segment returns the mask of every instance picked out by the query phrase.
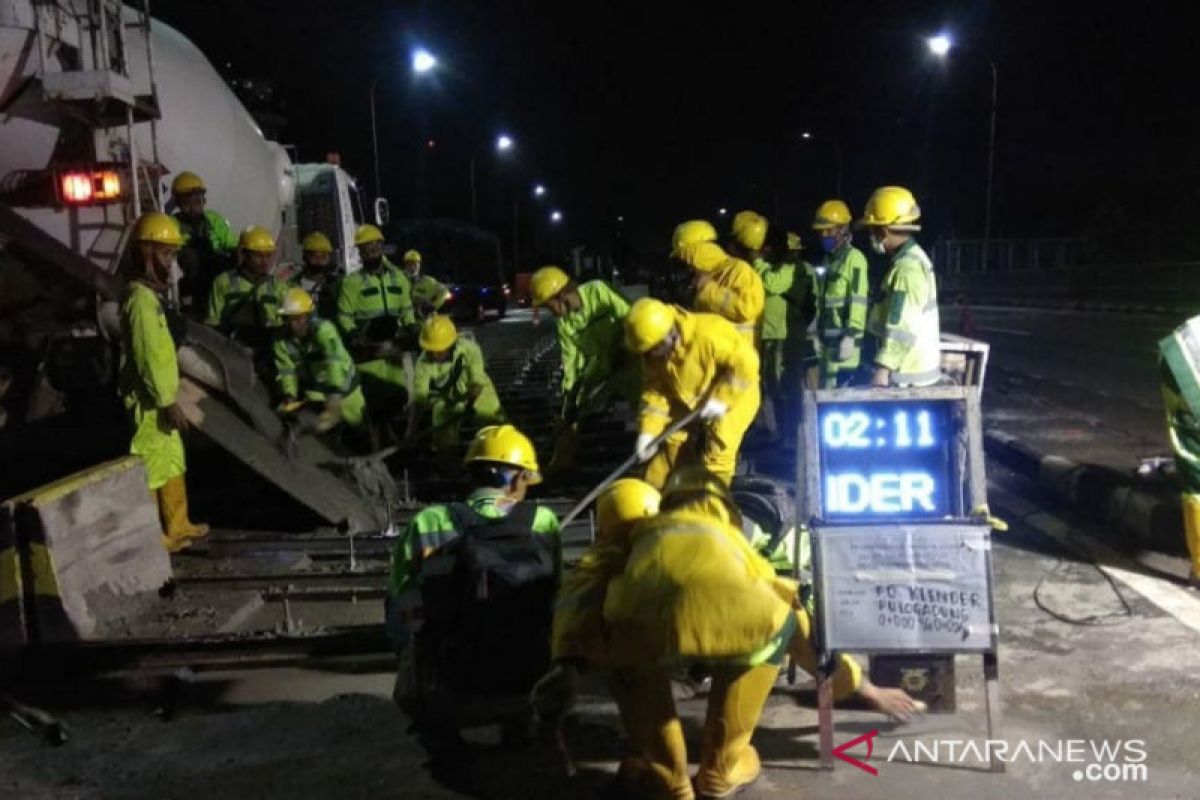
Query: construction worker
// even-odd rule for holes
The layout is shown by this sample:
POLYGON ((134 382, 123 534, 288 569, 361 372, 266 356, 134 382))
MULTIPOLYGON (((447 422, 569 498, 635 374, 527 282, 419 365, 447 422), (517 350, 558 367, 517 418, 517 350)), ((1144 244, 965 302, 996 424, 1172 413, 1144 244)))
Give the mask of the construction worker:
POLYGON ((329 238, 323 233, 315 231, 306 236, 302 241, 302 268, 300 274, 294 278, 294 283, 307 292, 312 299, 319 319, 332 321, 337 315, 337 281, 336 268, 333 262, 333 247, 329 238))
MULTIPOLYGON (((674 231, 671 256, 692 270, 694 291, 692 310, 719 315, 733 323, 746 341, 753 347, 757 347, 757 329, 765 298, 761 279, 751 266, 741 259, 729 256, 716 242, 716 233, 711 224, 704 220, 692 220, 680 224, 674 231)), ((762 229, 765 236, 765 220, 762 220, 762 229)))
POLYGON ((410 347, 416 322, 411 297, 411 286, 408 276, 383 255, 384 237, 378 226, 366 224, 358 228, 354 239, 364 266, 361 270, 346 276, 340 283, 337 304, 337 323, 344 341, 358 368, 370 406, 377 415, 387 417, 402 407, 407 397, 408 377, 400 354, 410 347))
POLYGON ((834 199, 823 202, 817 209, 812 226, 819 236, 824 257, 823 290, 818 315, 818 332, 821 344, 821 387, 832 388, 847 385, 859 367, 869 302, 869 273, 865 255, 852 244, 850 210, 842 200, 834 199))
POLYGON ((1182 489, 1181 501, 1186 545, 1191 564, 1188 581, 1190 588, 1200 591, 1200 422, 1182 395, 1178 382, 1164 360, 1160 370, 1161 387, 1167 418, 1169 437, 1175 457, 1175 475, 1182 489))
MULTIPOLYGON (((553 537, 554 550, 559 551, 559 521, 553 511, 543 506, 524 502, 528 489, 542 481, 535 449, 529 439, 511 424, 480 428, 469 446, 463 462, 473 489, 463 503, 427 506, 411 519, 393 548, 386 612, 386 626, 395 648, 403 657, 417 617, 430 617, 430 611, 418 615, 421 599, 418 582, 423 564, 483 522, 515 518, 524 530, 535 535, 553 537)), ((397 698, 414 690, 405 684, 415 677, 406 673, 403 664, 397 686, 397 698)), ((488 669, 487 665, 479 664, 473 668, 488 669)), ((562 559, 556 555, 555 562, 560 565, 562 559)))
POLYGON ((412 302, 416 319, 423 320, 441 309, 450 295, 450 290, 431 276, 422 274, 422 256, 418 251, 410 249, 404 253, 403 260, 404 270, 410 282, 412 302))
POLYGON ((278 311, 288 284, 272 274, 276 243, 272 233, 259 226, 251 226, 241 233, 238 244, 239 266, 218 276, 212 286, 205 323, 257 350, 268 348, 273 335, 283 323, 278 311))
POLYGON ((185 171, 176 176, 171 185, 172 198, 176 207, 174 216, 179 224, 184 243, 176 259, 187 280, 180 292, 191 297, 192 307, 197 310, 205 308, 212 283, 219 274, 234 266, 238 239, 228 221, 219 213, 206 207, 206 186, 198 174, 185 171))
MULTIPOLYGON (((814 674, 819 663, 807 614, 797 603, 795 582, 782 577, 748 544, 741 530, 741 515, 724 480, 694 464, 672 474, 660 498, 652 487, 634 480, 617 481, 597 502, 598 539, 565 578, 557 600, 551 642, 554 667, 534 688, 532 700, 540 716, 558 718, 570 706, 582 665, 612 669, 612 686, 632 752, 622 760, 616 780, 623 796, 675 798, 728 797, 757 780, 762 768, 750 739, 786 654, 814 674), (688 762, 683 731, 672 696, 667 668, 696 663, 713 675, 694 788, 687 775, 688 762)), ((835 699, 857 695, 872 708, 901 721, 920 711, 920 706, 901 690, 875 688, 852 659, 841 657, 832 676, 835 699)))
POLYGON ((768 242, 768 234, 774 232, 763 217, 753 212, 742 212, 735 217, 732 233, 731 251, 734 255, 750 263, 761 279, 765 296, 761 321, 759 341, 763 386, 763 399, 760 418, 773 444, 779 441, 780 423, 785 423, 784 353, 787 337, 788 297, 795 281, 795 265, 780 257, 785 255, 780 235, 772 236, 772 259, 765 258, 764 249, 768 242))
POLYGON ((410 444, 415 440, 418 422, 426 409, 431 412, 431 430, 433 451, 443 454, 451 453, 457 448, 462 424, 470 419, 484 426, 504 422, 504 414, 494 386, 486 371, 483 354, 474 339, 460 337, 451 319, 443 315, 432 315, 422 325, 418 342, 423 352, 415 364, 412 402, 409 406, 408 426, 405 442, 410 444))
POLYGON ((785 365, 786 381, 790 391, 798 398, 804 389, 818 389, 821 352, 820 343, 816 329, 819 296, 822 289, 823 270, 819 270, 803 258, 801 237, 794 232, 786 232, 786 259, 796 265, 796 277, 791 291, 787 294, 788 310, 788 330, 790 334, 785 350, 785 365))
POLYGON ((205 536, 209 527, 189 521, 183 444, 180 433, 191 426, 177 402, 179 375, 175 344, 168 326, 162 298, 169 285, 172 267, 183 239, 176 221, 166 214, 155 212, 140 216, 133 233, 135 272, 122 294, 120 310, 122 345, 119 388, 135 428, 129 451, 143 459, 149 488, 156 495, 163 528, 163 544, 171 553, 182 549, 193 539, 205 536))
POLYGON ((868 199, 860 224, 868 229, 872 249, 889 257, 890 265, 881 285, 878 298, 869 311, 868 331, 876 341, 871 384, 875 386, 927 386, 937 383, 941 375, 940 330, 936 280, 931 260, 911 235, 919 229, 920 209, 913 195, 904 187, 886 186, 878 189, 868 199))
POLYGON ((285 322, 281 335, 275 339, 273 347, 277 391, 281 400, 278 408, 285 413, 292 413, 305 403, 319 403, 322 409, 315 426, 316 432, 323 433, 342 423, 352 429, 362 429, 365 421, 366 405, 353 362, 344 347, 333 323, 314 316, 315 307, 312 297, 303 288, 293 287, 286 291, 279 311, 285 322))
POLYGON ((642 357, 643 386, 635 454, 646 465, 644 480, 660 488, 678 462, 694 458, 728 483, 732 480, 742 439, 758 410, 760 399, 758 354, 731 322, 715 315, 689 312, 648 297, 634 303, 625 321, 625 342, 628 349, 642 357), (656 447, 651 443, 674 422, 699 409, 700 430, 681 430, 656 447), (680 453, 686 443, 691 452, 680 453))

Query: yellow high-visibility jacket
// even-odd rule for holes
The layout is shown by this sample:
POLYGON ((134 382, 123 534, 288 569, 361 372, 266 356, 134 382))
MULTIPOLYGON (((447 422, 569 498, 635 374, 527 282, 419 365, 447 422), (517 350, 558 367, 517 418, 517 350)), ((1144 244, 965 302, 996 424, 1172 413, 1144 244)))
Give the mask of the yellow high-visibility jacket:
POLYGON ((872 307, 868 321, 868 331, 879 340, 875 363, 892 371, 891 383, 898 386, 919 386, 935 384, 940 376, 940 328, 936 280, 931 260, 914 240, 909 240, 896 251, 892 258, 891 267, 881 286, 882 294, 878 302, 872 307))
POLYGON ((696 293, 693 303, 694 311, 716 314, 732 322, 747 340, 754 347, 759 322, 764 310, 765 294, 762 280, 754 268, 742 260, 730 257, 725 263, 709 274, 710 280, 696 293))
MULTIPOLYGON (((690 312, 676 306, 671 306, 680 335, 679 344, 669 358, 661 362, 643 362, 643 387, 638 425, 639 433, 657 436, 671 424, 673 407, 682 406, 691 411, 699 404, 710 387, 716 386, 711 398, 721 401, 733 410, 752 387, 758 389, 760 366, 756 349, 732 323, 716 315, 690 312)), ((754 390, 752 399, 757 410, 758 394, 754 390)))

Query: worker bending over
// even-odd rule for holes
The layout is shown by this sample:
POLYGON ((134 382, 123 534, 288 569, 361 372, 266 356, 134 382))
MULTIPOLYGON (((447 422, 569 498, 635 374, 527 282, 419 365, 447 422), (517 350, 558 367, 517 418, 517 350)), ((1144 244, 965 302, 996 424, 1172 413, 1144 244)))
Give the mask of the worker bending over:
MULTIPOLYGON (((730 797, 756 780, 761 771, 759 756, 749 742, 786 654, 814 674, 818 666, 807 613, 797 605, 795 582, 779 576, 748 544, 740 528, 741 516, 724 481, 700 466, 688 466, 670 476, 659 504, 656 490, 636 480, 617 481, 597 502, 598 539, 564 580, 555 607, 551 649, 555 666, 535 687, 532 699, 538 714, 557 719, 570 707, 581 667, 612 669, 611 685, 628 738, 629 751, 618 769, 617 788, 625 796, 661 798, 730 797), (684 732, 671 693, 669 670, 694 663, 713 675, 694 785, 689 778, 684 732)), ((904 720, 920 709, 902 690, 878 688, 863 678, 858 664, 843 656, 832 674, 834 693, 839 700, 856 694, 874 709, 904 720)))
POLYGON ((471 421, 481 425, 491 425, 504 421, 504 414, 494 386, 486 371, 483 354, 474 339, 460 337, 450 317, 434 314, 423 323, 418 340, 423 353, 416 362, 412 398, 410 405, 405 442, 411 446, 416 440, 418 423, 426 410, 430 411, 432 447, 435 452, 444 456, 452 454, 458 446, 461 428, 464 422, 471 421))
POLYGON ((403 259, 404 271, 409 280, 411 288, 411 296, 415 317, 418 321, 423 320, 440 310, 450 295, 450 290, 431 276, 422 274, 422 256, 420 252, 410 249, 404 253, 403 259))
POLYGON ((354 359, 362 379, 367 399, 377 416, 390 417, 402 407, 407 397, 408 377, 403 364, 402 352, 411 347, 415 338, 415 321, 409 277, 384 256, 384 238, 379 228, 373 225, 361 225, 354 238, 363 264, 362 269, 343 278, 338 289, 337 323, 345 344, 354 359))
POLYGON ((179 225, 183 243, 177 256, 177 261, 185 277, 180 293, 190 297, 192 307, 198 316, 206 307, 211 285, 217 276, 234 265, 238 239, 227 220, 218 212, 206 207, 206 186, 198 174, 185 171, 176 176, 171 185, 172 196, 176 209, 174 216, 179 225))
POLYGON ((757 347, 757 329, 764 305, 764 292, 761 279, 752 267, 743 260, 728 255, 716 242, 716 231, 706 220, 692 220, 680 224, 674 231, 671 256, 692 271, 695 292, 692 305, 695 311, 715 314, 729 320, 752 347, 757 347))
POLYGON ((920 209, 911 193, 903 187, 887 186, 877 189, 868 199, 860 224, 868 229, 872 247, 877 253, 889 256, 890 265, 881 285, 877 300, 869 310, 868 331, 876 340, 871 384, 877 386, 926 386, 936 384, 941 377, 940 330, 936 280, 931 260, 911 235, 919 229, 920 209))
POLYGON ((136 223, 133 235, 134 275, 123 291, 120 308, 122 354, 119 377, 120 394, 135 426, 129 452, 142 458, 150 490, 156 494, 163 530, 163 544, 170 553, 185 548, 190 540, 207 535, 208 525, 191 523, 188 513, 184 451, 180 432, 191 426, 177 402, 179 375, 175 345, 167 321, 162 298, 168 287, 176 254, 183 241, 176 221, 166 214, 154 212, 143 215, 136 223))
POLYGON ((314 300, 304 289, 293 287, 286 291, 280 313, 286 323, 273 345, 277 392, 281 399, 279 407, 285 414, 293 413, 307 403, 318 403, 322 410, 315 424, 316 432, 323 433, 342 423, 353 431, 364 431, 366 405, 354 365, 333 323, 314 316, 314 300))
POLYGON ((870 292, 868 266, 865 255, 853 245, 850 231, 851 215, 849 208, 843 201, 835 199, 823 202, 816 211, 812 227, 819 235, 824 256, 823 289, 818 315, 818 328, 822 354, 820 379, 822 388, 834 388, 847 385, 859 368, 861 347, 864 339, 870 292))
POLYGON ((1189 588, 1200 591, 1200 421, 1185 400, 1178 382, 1165 361, 1160 366, 1161 389, 1167 418, 1169 438, 1175 458, 1175 476, 1182 489, 1181 500, 1186 547, 1191 564, 1188 579, 1189 588))
POLYGON ((272 274, 276 245, 273 235, 261 226, 251 226, 242 232, 238 245, 238 267, 220 274, 212 284, 205 323, 259 352, 268 351, 272 338, 282 323, 278 310, 288 284, 272 274))
POLYGON ((754 348, 730 322, 715 315, 689 312, 651 298, 642 298, 633 305, 625 321, 625 345, 642 358, 643 386, 635 452, 639 460, 646 464, 645 481, 659 488, 678 462, 685 460, 680 449, 688 445, 687 459, 697 460, 728 483, 732 480, 742 439, 757 412, 760 398, 758 357, 754 348), (695 429, 676 432, 657 448, 651 442, 677 421, 698 408, 700 423, 695 429))
POLYGON ((337 268, 333 261, 333 250, 332 243, 326 235, 320 232, 312 232, 305 237, 301 243, 302 253, 302 263, 301 272, 295 276, 293 283, 307 292, 312 299, 317 316, 321 319, 332 321, 337 315, 337 268))

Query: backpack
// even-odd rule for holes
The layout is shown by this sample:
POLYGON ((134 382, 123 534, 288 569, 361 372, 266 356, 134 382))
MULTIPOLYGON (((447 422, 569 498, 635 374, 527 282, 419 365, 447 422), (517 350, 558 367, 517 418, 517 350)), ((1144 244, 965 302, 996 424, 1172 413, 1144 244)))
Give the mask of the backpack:
POLYGON ((527 693, 550 666, 549 645, 553 602, 558 582, 556 537, 534 533, 532 527, 538 508, 535 503, 518 503, 507 516, 493 519, 481 516, 463 502, 446 506, 460 536, 428 557, 422 565, 419 579, 424 621, 419 635, 429 683, 466 694, 527 693))
POLYGON ((734 499, 744 516, 748 517, 756 523, 770 536, 770 544, 764 549, 768 554, 773 553, 780 543, 795 526, 796 508, 793 492, 783 483, 762 475, 740 475, 734 477, 731 487, 734 499))

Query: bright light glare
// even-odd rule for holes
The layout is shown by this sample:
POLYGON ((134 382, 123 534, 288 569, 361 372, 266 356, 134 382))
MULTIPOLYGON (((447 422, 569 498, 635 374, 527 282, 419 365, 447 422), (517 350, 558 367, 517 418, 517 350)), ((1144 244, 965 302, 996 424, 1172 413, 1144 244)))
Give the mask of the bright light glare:
POLYGON ((930 53, 940 58, 946 56, 950 50, 953 44, 952 40, 947 34, 938 34, 927 39, 927 45, 930 53))
POLYGON ((545 186, 541 184, 537 184, 534 188, 533 193, 535 197, 540 197, 546 195, 546 190, 545 186))
POLYGON ((418 74, 423 74, 432 71, 437 65, 437 59, 428 51, 423 48, 419 48, 412 53, 411 61, 413 71, 418 74))
POLYGON ((562 221, 563 216, 561 212, 556 210, 551 213, 550 218, 551 222, 558 223, 562 221))
POLYGON ((503 134, 497 135, 496 144, 496 149, 502 152, 510 150, 515 145, 513 140, 509 135, 503 134))
POLYGON ((808 140, 812 139, 813 135, 810 131, 805 131, 801 133, 801 138, 804 140, 808 140))
POLYGON ((718 210, 718 214, 724 217, 727 213, 727 208, 722 207, 718 210))

